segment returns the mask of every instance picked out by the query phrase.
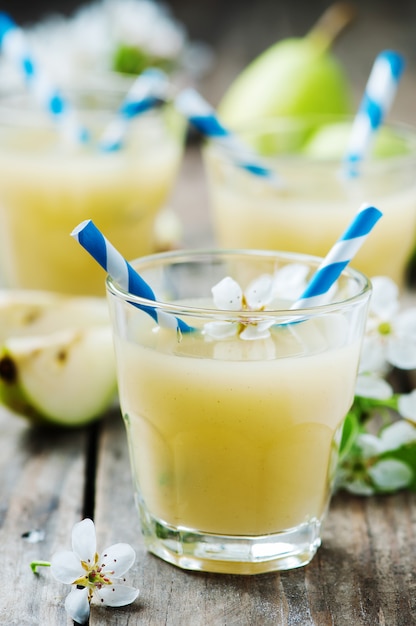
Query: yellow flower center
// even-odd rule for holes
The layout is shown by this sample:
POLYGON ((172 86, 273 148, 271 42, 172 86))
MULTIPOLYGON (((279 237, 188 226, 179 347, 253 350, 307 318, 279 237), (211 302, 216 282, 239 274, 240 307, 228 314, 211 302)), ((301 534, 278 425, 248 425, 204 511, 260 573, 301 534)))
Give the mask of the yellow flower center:
POLYGON ((86 572, 86 574, 74 581, 74 584, 80 587, 87 587, 89 590, 89 595, 91 598, 94 588, 100 589, 104 586, 113 584, 112 580, 107 576, 115 573, 111 571, 104 570, 104 564, 99 565, 99 556, 96 552, 93 564, 92 562, 81 561, 81 565, 86 572))
POLYGON ((389 335, 391 332, 391 326, 389 322, 385 321, 386 322, 381 322, 378 327, 378 330, 381 335, 389 335))

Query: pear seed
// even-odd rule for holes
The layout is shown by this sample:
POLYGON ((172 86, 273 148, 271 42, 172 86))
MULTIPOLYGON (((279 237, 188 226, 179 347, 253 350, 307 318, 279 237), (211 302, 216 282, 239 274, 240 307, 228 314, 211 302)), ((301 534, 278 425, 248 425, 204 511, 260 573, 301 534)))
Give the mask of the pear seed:
POLYGON ((0 359, 0 378, 7 383, 13 384, 17 379, 17 369, 14 361, 8 356, 4 356, 4 357, 0 359))

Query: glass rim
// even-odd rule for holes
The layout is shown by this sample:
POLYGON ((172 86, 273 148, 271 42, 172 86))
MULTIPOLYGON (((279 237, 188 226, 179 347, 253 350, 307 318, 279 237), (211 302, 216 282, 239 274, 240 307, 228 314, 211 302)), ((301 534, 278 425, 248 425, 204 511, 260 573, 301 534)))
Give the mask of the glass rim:
MULTIPOLYGON (((302 116, 284 116, 270 117, 228 127, 236 136, 243 140, 251 136, 272 135, 278 132, 295 132, 301 129, 311 129, 313 124, 325 124, 343 122, 352 122, 356 115, 352 114, 314 114, 302 116)), ((403 142, 408 151, 402 154, 398 153, 373 159, 365 159, 362 164, 362 168, 375 167, 380 168, 389 164, 416 160, 416 126, 409 122, 398 121, 393 119, 383 123, 382 127, 394 131, 403 142)), ((262 161, 272 163, 283 162, 296 164, 301 163, 313 164, 317 167, 332 164, 338 166, 342 163, 342 158, 336 157, 317 158, 296 150, 290 151, 282 150, 282 152, 271 155, 260 155, 262 161)), ((226 157, 227 161, 235 165, 235 150, 225 142, 223 143, 215 138, 206 138, 203 145, 203 149, 221 157, 226 157)))
MULTIPOLYGON (((8 100, 7 97, 0 96, 0 126, 3 128, 11 128, 15 127, 24 128, 43 128, 53 129, 57 127, 56 122, 51 115, 30 97, 26 98, 23 94, 23 99, 18 101, 12 99, 8 100), (27 108, 18 106, 23 100, 28 104, 27 108)), ((95 104, 80 107, 75 104, 74 109, 80 114, 81 118, 93 118, 98 116, 105 120, 114 118, 118 111, 119 106, 125 93, 123 92, 114 92, 114 95, 120 96, 120 102, 115 103, 114 106, 95 104)), ((146 112, 146 122, 155 121, 163 118, 163 111, 175 109, 169 102, 165 102, 146 112)), ((135 122, 143 120, 143 116, 138 116, 135 122)), ((107 95, 104 91, 103 95, 104 99, 107 95)), ((92 95, 97 93, 95 91, 91 91, 92 95)))
MULTIPOLYGON (((105 82, 101 80, 95 83, 93 79, 88 82, 84 76, 77 82, 67 83, 63 82, 58 85, 58 90, 76 112, 83 118, 92 118, 99 116, 104 120, 114 118, 136 77, 119 76, 114 72, 115 77, 113 81, 105 82)), ((56 121, 53 117, 36 99, 24 84, 10 86, 0 92, 0 127, 56 128, 56 121)), ((172 101, 166 100, 146 111, 146 116, 139 115, 135 117, 134 122, 139 124, 143 118, 147 121, 157 121, 163 117, 165 111, 171 111, 176 112, 176 117, 183 118, 175 108, 172 101)))
MULTIPOLYGON (((371 280, 360 271, 348 265, 340 274, 355 282, 358 286, 358 292, 346 298, 323 304, 295 309, 268 309, 263 311, 249 310, 233 310, 204 307, 173 303, 157 299, 153 300, 132 294, 120 287, 114 279, 108 274, 105 280, 107 292, 126 303, 163 311, 177 316, 186 315, 197 317, 216 318, 223 316, 228 320, 242 320, 265 319, 273 317, 274 319, 303 316, 313 317, 352 306, 368 298, 372 290, 371 280)), ((239 256, 256 258, 260 260, 282 259, 288 262, 307 263, 317 268, 322 260, 322 257, 293 252, 251 249, 240 249, 202 248, 200 249, 178 250, 156 253, 134 259, 129 263, 140 273, 141 267, 161 267, 176 264, 183 264, 187 262, 227 257, 235 258, 239 256)))

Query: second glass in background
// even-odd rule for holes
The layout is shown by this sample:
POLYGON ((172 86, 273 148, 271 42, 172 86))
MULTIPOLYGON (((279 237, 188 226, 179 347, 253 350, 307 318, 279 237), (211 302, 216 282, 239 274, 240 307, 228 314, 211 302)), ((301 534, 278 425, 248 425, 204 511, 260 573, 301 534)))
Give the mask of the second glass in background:
POLYGON ((342 157, 351 120, 312 119, 278 119, 260 122, 245 129, 236 129, 236 134, 264 158, 264 164, 276 173, 281 186, 250 173, 236 163, 235 154, 226 147, 212 141, 203 149, 215 232, 218 245, 227 248, 249 248, 293 251, 324 256, 346 227, 363 202, 374 204, 383 212, 383 218, 370 239, 354 259, 353 265, 369 276, 387 275, 403 286, 407 265, 416 241, 416 130, 405 126, 383 126, 377 148, 378 156, 361 163, 359 176, 347 178, 342 170, 342 157), (332 135, 332 145, 325 145, 329 138, 311 139, 322 123, 337 123, 338 132, 332 135), (336 158, 326 155, 336 152, 336 158))

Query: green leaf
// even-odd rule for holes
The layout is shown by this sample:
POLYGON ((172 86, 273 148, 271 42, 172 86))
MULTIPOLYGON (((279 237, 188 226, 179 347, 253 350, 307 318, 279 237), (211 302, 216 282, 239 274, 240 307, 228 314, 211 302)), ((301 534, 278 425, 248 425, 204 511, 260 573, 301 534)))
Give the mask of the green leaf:
POLYGON ((150 62, 149 55, 141 49, 139 48, 122 44, 116 49, 113 60, 113 67, 115 71, 128 74, 139 74, 149 66, 150 62))
POLYGON ((114 52, 113 61, 113 69, 117 72, 133 75, 139 75, 145 70, 150 67, 156 67, 162 69, 168 73, 172 70, 175 64, 173 60, 166 59, 149 55, 146 51, 139 47, 120 44, 114 52))
POLYGON ((342 462, 351 450, 357 436, 361 430, 360 426, 360 422, 356 411, 351 410, 347 415, 344 421, 341 438, 339 450, 339 462, 342 462))

